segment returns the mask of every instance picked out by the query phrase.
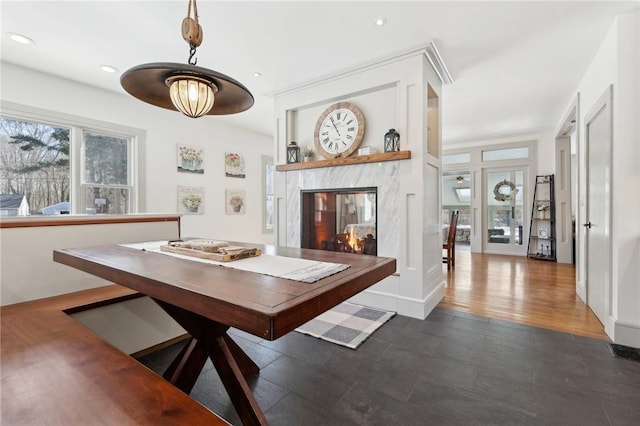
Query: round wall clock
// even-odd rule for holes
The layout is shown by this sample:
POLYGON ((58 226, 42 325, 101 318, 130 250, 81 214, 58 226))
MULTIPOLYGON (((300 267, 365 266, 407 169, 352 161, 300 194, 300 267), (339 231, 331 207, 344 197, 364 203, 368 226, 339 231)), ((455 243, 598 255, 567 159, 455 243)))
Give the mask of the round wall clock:
POLYGON ((364 117, 360 109, 350 102, 339 102, 328 107, 320 116, 317 121, 314 132, 314 139, 315 147, 321 155, 328 159, 346 157, 353 153, 358 147, 363 139, 365 126, 364 117))

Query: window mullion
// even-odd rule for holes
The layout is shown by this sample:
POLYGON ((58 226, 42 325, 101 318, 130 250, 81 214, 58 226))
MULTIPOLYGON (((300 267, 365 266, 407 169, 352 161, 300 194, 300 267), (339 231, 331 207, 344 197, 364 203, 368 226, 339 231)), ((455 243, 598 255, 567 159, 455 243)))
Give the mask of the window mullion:
POLYGON ((85 193, 83 183, 83 175, 82 171, 84 166, 83 156, 82 154, 84 142, 83 141, 83 130, 79 127, 72 127, 71 133, 70 150, 70 161, 71 169, 70 173, 71 187, 73 194, 71 198, 71 211, 75 214, 86 214, 86 207, 85 193))

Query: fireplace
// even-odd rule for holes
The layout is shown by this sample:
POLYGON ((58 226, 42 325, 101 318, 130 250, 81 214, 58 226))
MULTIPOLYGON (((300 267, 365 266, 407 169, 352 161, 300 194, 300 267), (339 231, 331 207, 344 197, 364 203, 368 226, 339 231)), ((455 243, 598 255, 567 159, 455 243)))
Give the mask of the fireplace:
POLYGON ((377 187, 366 187, 364 188, 318 189, 301 191, 301 247, 315 249, 364 254, 377 255, 377 187))

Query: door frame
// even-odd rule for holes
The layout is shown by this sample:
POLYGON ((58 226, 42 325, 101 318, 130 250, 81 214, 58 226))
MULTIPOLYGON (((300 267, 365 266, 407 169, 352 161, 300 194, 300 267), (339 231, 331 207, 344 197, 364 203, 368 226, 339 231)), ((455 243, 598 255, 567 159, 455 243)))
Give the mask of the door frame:
POLYGON ((555 137, 555 181, 556 211, 557 259, 558 263, 576 264, 576 289, 581 299, 585 300, 586 296, 578 291, 580 287, 579 257, 578 255, 580 234, 577 229, 580 214, 577 202, 579 195, 578 187, 580 180, 579 156, 580 124, 580 94, 578 93, 569 107, 569 111, 562 120, 562 124, 555 137), (571 148, 575 147, 574 153, 571 148), (574 169, 576 174, 572 175, 574 169))
MULTIPOLYGON (((484 211, 486 207, 486 198, 483 177, 483 169, 528 167, 528 184, 530 189, 536 180, 534 171, 538 170, 537 163, 538 139, 523 139, 514 141, 497 141, 493 143, 488 142, 462 148, 452 148, 443 151, 442 160, 442 171, 468 170, 471 175, 471 201, 470 220, 471 224, 470 247, 472 253, 483 253, 485 249, 484 241, 487 234, 482 230, 484 222, 484 211), (525 147, 528 151, 528 157, 496 160, 483 160, 483 153, 489 151, 509 149, 525 147)), ((529 225, 526 221, 523 230, 523 239, 528 241, 529 231, 529 225)), ((531 199, 525 199, 525 206, 528 217, 531 199)), ((526 245, 525 245, 522 256, 526 256, 526 245)))
POLYGON ((532 184, 530 165, 525 163, 504 166, 488 167, 482 167, 482 201, 481 228, 482 247, 483 253, 494 254, 516 255, 527 256, 527 245, 523 243, 528 240, 530 230, 529 229, 527 219, 530 215, 529 201, 532 184), (520 245, 510 244, 509 245, 492 243, 488 243, 488 232, 487 225, 488 215, 487 211, 488 207, 487 201, 489 196, 489 192, 487 176, 489 172, 497 172, 518 171, 523 170, 523 184, 522 203, 523 207, 522 211, 523 231, 522 240, 520 245))

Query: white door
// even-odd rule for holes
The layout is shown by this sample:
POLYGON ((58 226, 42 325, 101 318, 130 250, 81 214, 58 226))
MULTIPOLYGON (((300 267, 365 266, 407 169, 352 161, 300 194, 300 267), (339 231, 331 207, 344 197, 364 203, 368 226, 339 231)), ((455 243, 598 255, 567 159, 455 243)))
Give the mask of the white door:
POLYGON ((587 178, 587 218, 583 225, 586 235, 587 252, 586 257, 586 272, 587 304, 604 325, 609 315, 611 260, 610 214, 611 202, 611 156, 612 134, 612 91, 610 87, 592 109, 586 118, 586 140, 587 162, 586 166, 587 178))
POLYGON ((527 167, 517 168, 499 168, 485 169, 484 176, 486 200, 485 217, 483 229, 484 239, 484 252, 500 254, 515 254, 522 255, 526 254, 525 233, 525 224, 526 211, 524 202, 527 194, 527 167))
POLYGON ((555 195, 556 207, 555 211, 556 235, 556 255, 558 263, 573 263, 573 229, 571 195, 571 141, 569 137, 556 138, 555 157, 556 155, 555 182, 555 195))

